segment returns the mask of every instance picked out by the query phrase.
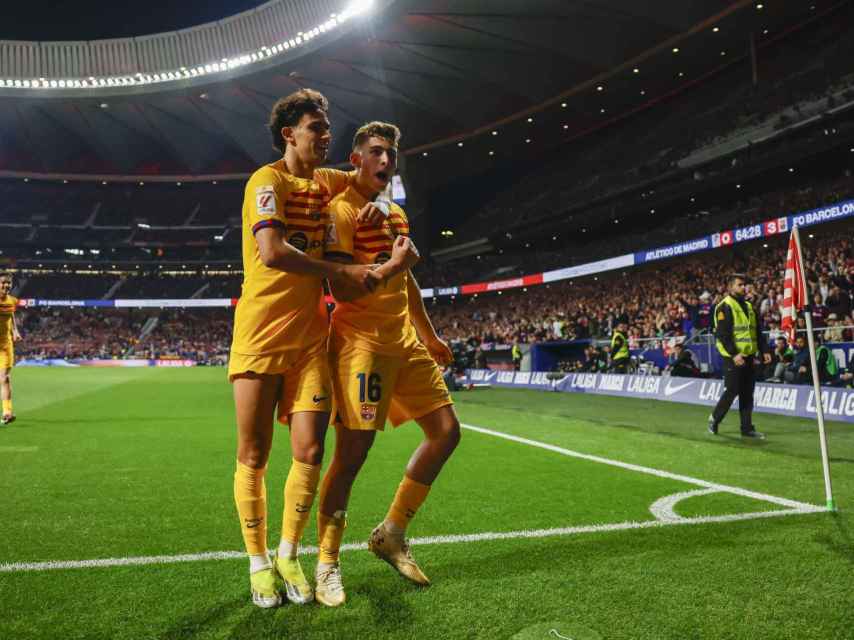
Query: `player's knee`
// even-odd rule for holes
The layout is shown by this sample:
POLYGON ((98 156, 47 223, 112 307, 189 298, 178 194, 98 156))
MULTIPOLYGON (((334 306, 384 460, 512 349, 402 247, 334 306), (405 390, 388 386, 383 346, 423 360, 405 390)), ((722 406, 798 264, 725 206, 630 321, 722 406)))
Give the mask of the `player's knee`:
POLYGON ((324 443, 322 442, 313 442, 300 445, 299 449, 294 449, 293 454, 294 458, 305 464, 314 465, 320 465, 322 462, 324 454, 324 443))
POLYGON ((437 438, 441 443, 444 449, 449 453, 455 449, 459 443, 461 438, 461 426, 455 415, 452 418, 444 422, 438 430, 436 434, 437 438))
POLYGON ((5 385, 10 383, 11 381, 11 376, 7 370, 3 370, 5 371, 0 372, 0 384, 1 384, 5 385))
POLYGON ((245 442, 240 445, 238 449, 238 453, 237 457, 241 464, 254 469, 260 469, 266 466, 269 458, 269 449, 256 442, 245 442))

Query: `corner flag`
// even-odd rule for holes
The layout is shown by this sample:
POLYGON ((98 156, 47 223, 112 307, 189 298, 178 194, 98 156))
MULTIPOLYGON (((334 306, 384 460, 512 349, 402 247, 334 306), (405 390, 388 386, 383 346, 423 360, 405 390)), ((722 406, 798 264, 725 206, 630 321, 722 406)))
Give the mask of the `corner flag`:
POLYGON ((790 237, 785 268, 784 287, 784 292, 781 310, 781 328, 787 332, 789 343, 793 344, 796 336, 798 313, 808 302, 805 279, 803 271, 803 263, 797 229, 794 228, 790 237))
POLYGON ((780 327, 787 330, 791 343, 797 334, 797 315, 800 310, 805 309, 806 331, 810 358, 821 454, 824 478, 827 508, 831 511, 835 510, 832 488, 826 435, 824 421, 824 407, 825 399, 820 386, 808 293, 806 283, 798 227, 794 226, 792 230, 789 244, 784 281, 784 297, 781 310, 782 321, 780 327))

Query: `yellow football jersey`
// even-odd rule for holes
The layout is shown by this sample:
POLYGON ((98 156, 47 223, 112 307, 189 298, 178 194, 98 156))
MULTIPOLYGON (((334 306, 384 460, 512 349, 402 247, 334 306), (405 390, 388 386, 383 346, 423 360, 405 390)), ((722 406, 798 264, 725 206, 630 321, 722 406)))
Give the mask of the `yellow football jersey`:
MULTIPOLYGON (((405 272, 394 277, 371 293, 355 301, 337 303, 332 315, 332 332, 334 338, 354 347, 385 355, 405 355, 417 342, 417 334, 409 319, 407 286, 409 274, 405 272)), ((393 203, 389 215, 382 227, 359 225, 357 221, 358 212, 368 201, 351 186, 333 199, 329 206, 330 224, 326 244, 326 256, 343 255, 353 258, 355 264, 382 263, 390 259, 395 236, 409 234, 408 220, 403 210, 393 203)))
POLYGON ((12 342, 13 332, 13 317, 18 303, 18 299, 10 295, 8 295, 0 301, 0 344, 4 345, 8 343, 12 342))
POLYGON ((289 350, 303 350, 323 339, 328 330, 326 309, 322 299, 322 278, 285 272, 263 265, 254 234, 266 227, 281 227, 289 244, 314 257, 322 257, 328 218, 326 207, 332 196, 346 189, 348 173, 327 169, 316 169, 313 179, 298 178, 288 173, 282 159, 255 171, 246 185, 242 214, 242 250, 244 273, 241 296, 235 311, 232 351, 239 354, 258 355, 289 350))

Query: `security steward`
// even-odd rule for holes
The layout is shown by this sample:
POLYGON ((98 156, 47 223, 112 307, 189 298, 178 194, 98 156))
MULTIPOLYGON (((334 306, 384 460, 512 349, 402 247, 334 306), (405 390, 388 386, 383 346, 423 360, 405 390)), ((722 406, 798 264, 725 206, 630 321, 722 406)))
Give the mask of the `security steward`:
POLYGON ((628 373, 630 361, 630 355, 627 337, 626 338, 627 326, 627 320, 621 316, 618 322, 617 326, 613 332, 610 346, 611 362, 611 370, 615 373, 628 373))
POLYGON ((745 299, 747 277, 741 274, 732 274, 729 279, 728 288, 729 294, 715 307, 714 318, 716 346, 723 359, 724 391, 709 419, 708 430, 712 435, 717 435, 719 425, 724 418, 734 400, 738 396, 742 438, 765 439, 764 435, 756 430, 752 422, 756 357, 762 357, 765 364, 770 364, 771 356, 767 351, 761 328, 752 304, 745 299))

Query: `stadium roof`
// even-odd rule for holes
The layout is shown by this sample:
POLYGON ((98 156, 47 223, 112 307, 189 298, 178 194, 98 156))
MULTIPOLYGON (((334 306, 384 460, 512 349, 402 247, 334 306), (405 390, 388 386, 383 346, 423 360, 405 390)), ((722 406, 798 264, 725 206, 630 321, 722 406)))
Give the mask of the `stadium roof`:
MULTIPOLYGON (((398 123, 404 131, 403 151, 412 158, 496 138, 502 144, 534 145, 595 129, 703 77, 726 63, 749 56, 749 36, 754 34, 759 44, 783 36, 791 28, 846 2, 774 2, 702 0, 660 0, 648 3, 626 3, 619 0, 526 0, 389 0, 373 2, 370 11, 352 12, 352 19, 329 22, 330 13, 344 14, 354 5, 340 0, 276 0, 231 19, 180 32, 123 41, 75 43, 76 65, 56 56, 66 43, 0 43, 0 175, 61 178, 118 176, 189 180, 248 173, 274 156, 265 123, 274 100, 304 85, 323 91, 331 101, 336 140, 331 157, 334 162, 344 162, 353 130, 365 120, 382 119, 398 123), (119 66, 132 81, 99 86, 88 57, 108 46, 137 53, 119 66), (201 37, 218 43, 228 50, 184 51, 179 43, 201 37), (254 19, 255 30, 240 41, 226 39, 225 32, 254 19), (548 133, 532 128, 545 116, 564 120, 563 129, 548 133), (163 56, 142 56, 153 40, 165 47, 163 56), (30 56, 30 67, 10 66, 18 51, 30 56), (219 70, 203 63, 204 55, 217 61, 228 59, 219 70), (51 80, 77 82, 51 88, 51 80), (185 53, 189 62, 173 68, 185 53), (62 78, 65 68, 77 73, 62 78)), ((459 154, 465 163, 489 161, 480 151, 477 160, 459 154)), ((107 59, 104 78, 119 68, 107 59)))

